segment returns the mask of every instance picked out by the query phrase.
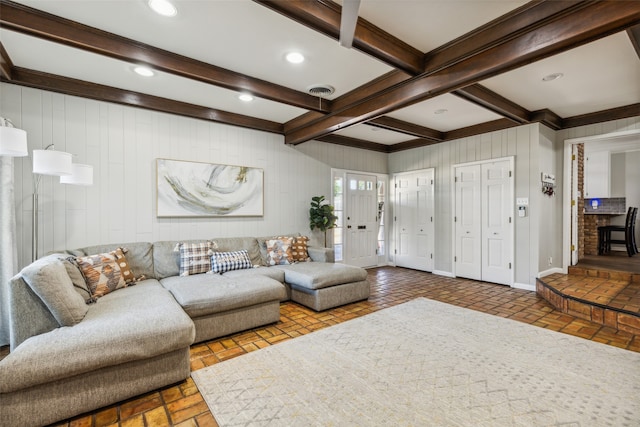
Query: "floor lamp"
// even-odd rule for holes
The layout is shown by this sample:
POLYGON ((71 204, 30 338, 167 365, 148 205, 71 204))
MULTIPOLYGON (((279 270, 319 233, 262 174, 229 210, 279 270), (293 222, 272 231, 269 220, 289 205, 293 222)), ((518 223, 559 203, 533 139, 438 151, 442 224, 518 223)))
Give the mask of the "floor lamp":
POLYGON ((54 144, 50 144, 43 150, 33 150, 33 167, 34 179, 33 204, 32 227, 32 260, 38 259, 38 238, 39 234, 38 227, 38 217, 39 205, 38 201, 39 187, 42 175, 60 176, 60 183, 76 185, 93 185, 93 167, 89 165, 72 163, 72 154, 65 152, 55 151, 54 144))

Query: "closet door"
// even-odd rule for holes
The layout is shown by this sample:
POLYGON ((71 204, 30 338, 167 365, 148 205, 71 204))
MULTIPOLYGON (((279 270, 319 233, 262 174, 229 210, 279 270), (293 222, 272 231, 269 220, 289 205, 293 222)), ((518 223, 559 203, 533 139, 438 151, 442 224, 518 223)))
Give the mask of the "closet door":
POLYGON ((500 160, 457 166, 455 170, 455 215, 454 220, 455 276, 503 284, 511 285, 513 281, 512 261, 513 257, 513 235, 512 218, 513 195, 512 160, 500 160))
POLYGON ((482 280, 482 244, 481 240, 482 234, 481 211, 481 165, 474 165, 457 167, 455 173, 455 215, 454 219, 455 253, 455 276, 478 280, 482 280))
POLYGON ((426 271, 433 271, 434 265, 433 253, 434 249, 434 168, 403 174, 399 174, 394 177, 396 194, 395 201, 395 223, 396 245, 394 262, 396 266, 411 268, 426 271))
POLYGON ((511 233, 512 209, 512 193, 509 161, 498 161, 500 162, 485 163, 481 165, 482 178, 482 206, 481 213, 483 226, 482 231, 482 280, 502 284, 511 284, 512 273, 511 268, 513 238, 511 233))

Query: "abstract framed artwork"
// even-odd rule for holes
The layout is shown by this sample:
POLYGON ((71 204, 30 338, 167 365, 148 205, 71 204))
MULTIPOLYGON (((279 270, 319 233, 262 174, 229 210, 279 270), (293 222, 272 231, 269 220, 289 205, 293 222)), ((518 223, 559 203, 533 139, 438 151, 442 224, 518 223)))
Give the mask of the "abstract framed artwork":
POLYGON ((264 175, 262 169, 250 167, 164 159, 158 158, 156 162, 157 178, 157 217, 206 217, 229 216, 263 216, 264 198, 264 175))

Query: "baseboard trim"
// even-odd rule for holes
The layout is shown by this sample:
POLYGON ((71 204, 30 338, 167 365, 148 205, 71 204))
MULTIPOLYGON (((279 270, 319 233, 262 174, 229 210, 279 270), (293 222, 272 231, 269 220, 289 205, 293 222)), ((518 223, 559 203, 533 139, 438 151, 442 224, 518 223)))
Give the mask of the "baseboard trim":
POLYGON ((558 273, 563 273, 563 269, 561 268, 556 267, 543 271, 539 272, 537 277, 540 278, 553 274, 558 273))
POLYGON ((432 273, 433 274, 437 275, 451 278, 455 278, 454 274, 451 272, 444 271, 438 270, 433 270, 432 273))
POLYGON ((536 290, 535 285, 532 285, 523 283, 519 283, 515 282, 511 287, 513 288, 531 291, 535 292, 536 290))

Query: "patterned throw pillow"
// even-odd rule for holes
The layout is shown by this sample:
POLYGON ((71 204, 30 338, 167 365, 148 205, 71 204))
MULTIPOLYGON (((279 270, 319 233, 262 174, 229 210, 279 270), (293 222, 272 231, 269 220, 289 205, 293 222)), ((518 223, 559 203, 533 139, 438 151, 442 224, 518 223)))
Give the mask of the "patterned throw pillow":
POLYGON ((218 252, 214 252, 211 256, 211 273, 223 273, 227 271, 252 268, 252 263, 249 257, 247 250, 239 250, 241 251, 218 252))
POLYGON ((282 238, 270 240, 266 241, 267 249, 267 259, 268 265, 279 265, 290 264, 291 254, 291 246, 293 239, 290 237, 282 237, 282 238))
POLYGON ((310 261, 310 259, 307 248, 307 243, 310 239, 306 236, 299 236, 295 237, 291 247, 291 256, 294 262, 305 262, 310 261))
POLYGON ((85 279, 92 298, 97 298, 105 295, 118 289, 126 287, 129 283, 135 281, 132 271, 130 269, 122 248, 118 248, 110 253, 104 253, 82 257, 76 257, 76 262, 85 279))
POLYGON ((211 241, 205 241, 207 242, 191 243, 180 243, 176 246, 176 250, 180 252, 179 261, 179 276, 187 276, 197 274, 206 273, 210 271, 211 267, 211 257, 214 247, 211 241))

